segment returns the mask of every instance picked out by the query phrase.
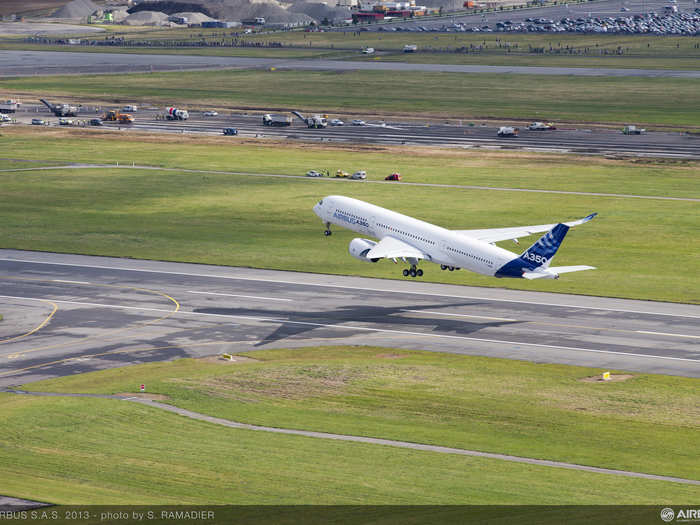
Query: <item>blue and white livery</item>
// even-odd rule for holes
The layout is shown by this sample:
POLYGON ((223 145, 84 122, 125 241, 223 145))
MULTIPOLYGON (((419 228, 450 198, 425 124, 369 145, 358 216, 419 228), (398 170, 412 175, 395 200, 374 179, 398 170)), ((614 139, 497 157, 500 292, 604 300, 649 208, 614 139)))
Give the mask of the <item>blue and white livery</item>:
POLYGON ((417 268, 419 261, 424 260, 440 264, 442 270, 466 269, 483 275, 501 278, 556 279, 563 273, 595 269, 591 266, 568 266, 552 267, 551 262, 569 229, 595 218, 596 212, 581 219, 564 223, 481 230, 450 230, 355 199, 342 196, 327 196, 317 203, 313 209, 326 226, 325 235, 331 235, 330 225, 338 225, 360 234, 378 239, 355 238, 350 242, 349 251, 352 256, 364 262, 376 262, 384 258, 395 260, 400 259, 411 265, 403 271, 403 276, 423 276, 423 270, 417 268), (517 243, 518 239, 539 232, 548 232, 519 256, 494 244, 509 239, 517 243))

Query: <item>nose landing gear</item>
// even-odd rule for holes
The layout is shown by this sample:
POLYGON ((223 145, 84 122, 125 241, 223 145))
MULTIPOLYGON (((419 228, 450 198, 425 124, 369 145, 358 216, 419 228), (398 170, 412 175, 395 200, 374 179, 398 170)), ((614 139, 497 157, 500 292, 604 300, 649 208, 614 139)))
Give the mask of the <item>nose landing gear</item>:
POLYGON ((332 235, 332 231, 330 229, 330 222, 326 222, 326 230, 324 231, 324 235, 327 236, 328 236, 332 235))
POLYGON ((417 265, 412 265, 410 269, 404 269, 403 272, 403 276, 408 277, 409 275, 414 278, 417 276, 419 277, 423 276, 423 270, 421 269, 417 269, 417 265))

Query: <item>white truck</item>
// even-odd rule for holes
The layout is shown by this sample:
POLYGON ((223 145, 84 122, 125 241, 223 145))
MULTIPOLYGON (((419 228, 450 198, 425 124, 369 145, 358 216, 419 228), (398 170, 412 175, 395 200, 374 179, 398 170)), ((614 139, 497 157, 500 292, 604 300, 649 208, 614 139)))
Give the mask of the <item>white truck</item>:
POLYGON ((646 130, 642 128, 639 128, 633 125, 627 125, 622 129, 622 133, 626 135, 639 135, 646 132, 646 130))
POLYGON ((532 122, 532 123, 528 125, 528 130, 533 131, 545 131, 556 130, 556 127, 551 123, 536 122, 532 122))
POLYGON ((507 126, 503 126, 498 129, 497 135, 500 137, 517 137, 519 132, 519 128, 515 127, 507 126))
POLYGON ((167 108, 165 116, 166 120, 186 120, 189 118, 189 114, 187 110, 181 109, 174 107, 167 108))
POLYGON ((291 126, 292 121, 291 117, 287 115, 277 114, 264 114, 262 119, 263 125, 267 126, 276 127, 282 127, 291 126))
POLYGON ((20 109, 21 103, 17 100, 13 99, 9 99, 2 102, 0 102, 0 113, 14 113, 20 109))
POLYGON ((326 117, 317 114, 309 117, 306 117, 300 113, 296 111, 291 112, 306 124, 308 128, 326 128, 328 125, 328 121, 326 117))

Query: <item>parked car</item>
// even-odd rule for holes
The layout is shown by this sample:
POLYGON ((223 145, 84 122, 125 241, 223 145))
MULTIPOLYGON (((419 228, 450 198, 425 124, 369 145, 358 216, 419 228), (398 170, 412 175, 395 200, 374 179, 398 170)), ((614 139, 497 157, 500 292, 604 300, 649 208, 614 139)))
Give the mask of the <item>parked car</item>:
POLYGON ((364 180, 368 177, 367 176, 366 172, 363 170, 359 170, 352 174, 351 179, 356 180, 364 180))
POLYGON ((88 124, 91 126, 102 126, 103 124, 102 120, 98 118, 93 118, 88 121, 88 124))
POLYGON ((342 126, 344 125, 344 121, 340 120, 342 119, 331 119, 330 124, 332 126, 342 126))
POLYGON ((0 122, 12 122, 12 118, 9 115, 3 114, 0 113, 0 122))
POLYGON ((325 176, 321 172, 314 170, 309 170, 306 174, 307 177, 321 177, 325 176))
POLYGON ((237 128, 229 127, 223 129, 223 134, 226 135, 238 135, 238 131, 237 128))
POLYGON ((32 125, 46 125, 46 123, 43 119, 37 118, 33 118, 31 122, 32 125))
POLYGON ((137 112, 138 110, 138 106, 134 105, 125 105, 122 110, 122 111, 127 112, 137 112))
POLYGON ((366 122, 363 120, 359 119, 355 119, 353 120, 352 120, 351 124, 355 126, 362 126, 366 125, 366 122))
POLYGON ((72 119, 64 118, 59 118, 58 123, 60 125, 73 125, 73 121, 72 119))
POLYGON ((396 172, 385 177, 385 180, 390 181, 401 181, 401 177, 400 173, 396 172))
POLYGON ((209 111, 205 111, 203 114, 204 117, 213 117, 218 116, 218 112, 216 111, 211 110, 209 111))

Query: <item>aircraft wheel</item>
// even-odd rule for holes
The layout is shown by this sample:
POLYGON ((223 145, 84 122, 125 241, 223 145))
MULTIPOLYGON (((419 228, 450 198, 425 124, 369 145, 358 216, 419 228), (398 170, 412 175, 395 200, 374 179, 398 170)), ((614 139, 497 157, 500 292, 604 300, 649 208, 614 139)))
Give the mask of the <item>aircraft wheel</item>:
POLYGON ((410 272, 409 271, 411 277, 416 277, 416 275, 417 273, 415 269, 411 269, 410 272))
POLYGON ((405 269, 403 271, 403 276, 406 277, 409 275, 409 270, 405 269))
POLYGON ((447 266, 446 265, 442 265, 441 263, 440 267, 442 271, 443 269, 443 271, 447 269, 447 266))
POLYGON ((452 266, 450 266, 449 269, 449 271, 454 271, 455 268, 452 266))
POLYGON ((423 275, 423 270, 421 269, 416 270, 417 276, 422 277, 423 275))
POLYGON ((325 236, 329 236, 332 235, 332 231, 330 230, 325 230, 324 233, 325 236))

